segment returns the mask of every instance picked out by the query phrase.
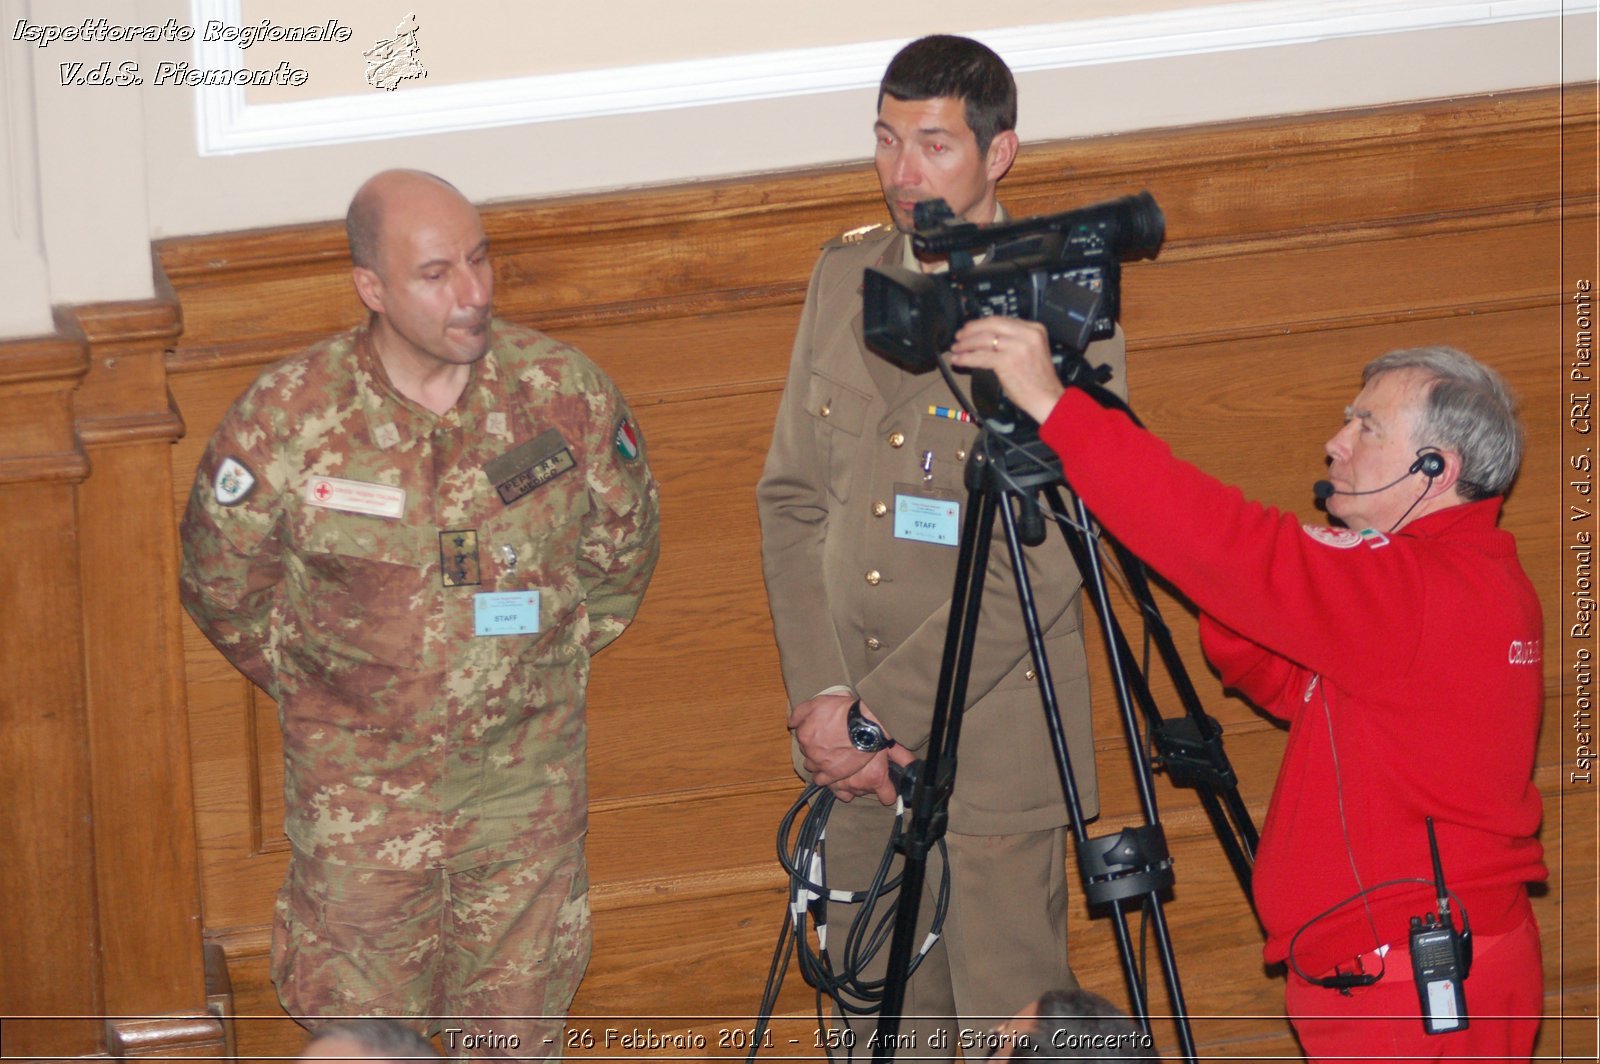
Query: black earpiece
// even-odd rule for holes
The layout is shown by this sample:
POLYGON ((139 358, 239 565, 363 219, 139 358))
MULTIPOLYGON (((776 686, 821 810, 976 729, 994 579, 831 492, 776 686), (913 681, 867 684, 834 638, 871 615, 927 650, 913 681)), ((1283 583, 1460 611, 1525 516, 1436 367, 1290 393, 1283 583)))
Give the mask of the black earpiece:
POLYGON ((1431 479, 1440 476, 1445 471, 1446 463, 1442 454, 1435 450, 1425 450, 1411 466, 1409 470, 1410 474, 1420 473, 1431 479))

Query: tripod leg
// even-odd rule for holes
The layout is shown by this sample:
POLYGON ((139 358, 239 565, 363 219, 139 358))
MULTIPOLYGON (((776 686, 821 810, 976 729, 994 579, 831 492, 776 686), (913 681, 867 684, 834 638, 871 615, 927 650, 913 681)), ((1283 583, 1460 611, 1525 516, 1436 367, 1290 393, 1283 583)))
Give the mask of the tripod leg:
POLYGON ((955 760, 980 609, 996 506, 996 496, 975 486, 969 490, 943 656, 927 750, 911 789, 909 826, 900 844, 904 858, 894 928, 873 1055, 875 1064, 888 1064, 898 1043, 899 1028, 929 852, 946 827, 948 800, 953 787, 955 760))
MULTIPOLYGON (((1088 840, 1085 822, 1081 810, 1081 801, 1061 723, 1049 663, 1044 651, 1043 640, 1015 519, 1009 506, 1001 506, 1001 518, 1012 560, 1013 569, 1035 666, 1041 698, 1063 788, 1074 838, 1081 853, 1088 840)), ((1133 1015, 1149 1034, 1148 1004, 1126 923, 1121 898, 1111 901, 1113 927, 1133 1015)), ((1084 563, 1080 562, 1080 570, 1089 579, 1084 563)))
POLYGON ((1156 750, 1175 785, 1191 786, 1200 794, 1215 831, 1248 900, 1252 898, 1252 866, 1259 839, 1247 807, 1238 793, 1237 780, 1222 748, 1220 725, 1208 717, 1175 645, 1172 634, 1156 606, 1142 562, 1118 542, 1112 541, 1114 551, 1143 617, 1186 716, 1169 721, 1162 719, 1146 689, 1141 700, 1156 750))
POLYGON ((1023 623, 1033 662, 1048 732, 1069 816, 1069 821, 1074 838, 1081 843, 1087 835, 1078 788, 1056 698, 1054 682, 1046 650, 1015 516, 1008 504, 999 508, 1023 617, 1023 623))
MULTIPOLYGON (((1066 536, 1084 582, 1084 590, 1094 601, 1109 659, 1131 761, 1146 820, 1146 832, 1123 832, 1108 850, 1097 845, 1090 854, 1084 836, 1078 835, 1080 867, 1101 870, 1093 877, 1085 870, 1085 889, 1090 902, 1109 900, 1113 910, 1113 924, 1133 1005, 1148 1033, 1148 1004, 1125 923, 1122 901, 1142 895, 1157 941, 1184 1059, 1196 1060, 1195 1047, 1159 891, 1171 882, 1169 860, 1160 831, 1150 767, 1141 753, 1140 735, 1134 713, 1135 692, 1148 697, 1148 689, 1133 659, 1112 608, 1104 573, 1088 531, 1092 519, 1080 501, 1077 506, 1078 529, 1073 529, 1059 514, 1059 492, 1052 487, 1047 492, 1058 509, 1058 525, 1066 536), (1149 854, 1106 856, 1118 850, 1117 841, 1126 838, 1129 850, 1144 846, 1156 851, 1149 854), (1141 862, 1146 867, 1132 871, 1141 862)), ((1016 551, 1014 522, 1007 521, 1008 542, 1016 551)), ((1017 560, 1019 582, 1026 580, 1025 568, 1017 560)), ((1042 692, 1048 705, 1051 695, 1042 692)))

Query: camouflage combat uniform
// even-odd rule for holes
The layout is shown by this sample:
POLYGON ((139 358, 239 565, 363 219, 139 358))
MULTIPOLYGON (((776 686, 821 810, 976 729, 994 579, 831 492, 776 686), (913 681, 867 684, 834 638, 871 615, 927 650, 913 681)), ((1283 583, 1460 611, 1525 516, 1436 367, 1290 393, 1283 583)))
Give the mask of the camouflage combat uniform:
MULTIPOLYGON (((279 903, 272 969, 286 1008, 296 1015, 390 1014, 430 1017, 564 1014, 589 955, 589 922, 582 842, 586 828, 585 693, 591 655, 620 634, 638 607, 658 555, 658 494, 633 417, 615 386, 583 354, 533 331, 496 320, 492 344, 452 410, 437 416, 396 392, 361 329, 340 335, 267 370, 227 413, 200 463, 183 526, 183 601, 199 626, 239 670, 277 699, 284 738, 286 830, 295 854, 279 903)), ((560 1019, 551 1024, 445 1021, 435 1026, 517 1035, 516 1055, 558 1052, 560 1019)))

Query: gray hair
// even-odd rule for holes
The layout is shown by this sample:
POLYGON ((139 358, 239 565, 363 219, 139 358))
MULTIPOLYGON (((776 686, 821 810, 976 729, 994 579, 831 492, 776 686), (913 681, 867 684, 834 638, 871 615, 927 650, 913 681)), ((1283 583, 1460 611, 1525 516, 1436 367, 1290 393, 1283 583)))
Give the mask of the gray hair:
POLYGON ((1036 1026, 1018 1037, 1014 1058, 1075 1059, 1147 1059, 1154 1055, 1154 1047, 1142 1030, 1128 1015, 1100 995, 1081 988, 1047 990, 1037 1001, 1036 1026))
POLYGON ((373 1053, 382 1054, 385 1059, 439 1058, 440 1054, 420 1032, 395 1019, 384 1017, 360 1017, 343 1019, 316 1027, 302 1057, 310 1057, 312 1048, 322 1040, 340 1036, 350 1039, 373 1053))
POLYGON ((1516 409, 1516 402, 1503 378, 1495 371, 1453 347, 1431 346, 1393 351, 1369 362, 1362 372, 1363 384, 1384 373, 1414 368, 1429 376, 1427 394, 1416 428, 1416 443, 1459 453, 1462 464, 1456 490, 1470 502, 1506 494, 1519 471, 1524 437, 1516 409))

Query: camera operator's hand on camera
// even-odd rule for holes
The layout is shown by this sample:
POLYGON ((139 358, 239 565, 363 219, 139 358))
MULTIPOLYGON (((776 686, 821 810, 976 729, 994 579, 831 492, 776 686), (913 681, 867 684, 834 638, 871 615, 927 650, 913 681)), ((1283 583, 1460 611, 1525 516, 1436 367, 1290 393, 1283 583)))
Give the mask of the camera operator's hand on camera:
POLYGON ((1041 323, 1005 317, 987 317, 972 319, 958 331, 951 349, 952 365, 969 369, 986 369, 994 371, 1007 398, 1041 425, 1065 390, 1051 361, 1047 331, 1041 323))
MULTIPOLYGON (((902 745, 875 752, 862 751, 851 744, 847 722, 849 708, 856 698, 847 691, 842 693, 823 693, 795 706, 790 713, 788 725, 798 740, 805 769, 819 786, 826 786, 843 802, 864 795, 875 795, 884 805, 892 805, 897 794, 888 774, 890 759, 905 766, 915 759, 902 745)), ((877 720, 864 704, 861 708, 864 717, 877 720)))

